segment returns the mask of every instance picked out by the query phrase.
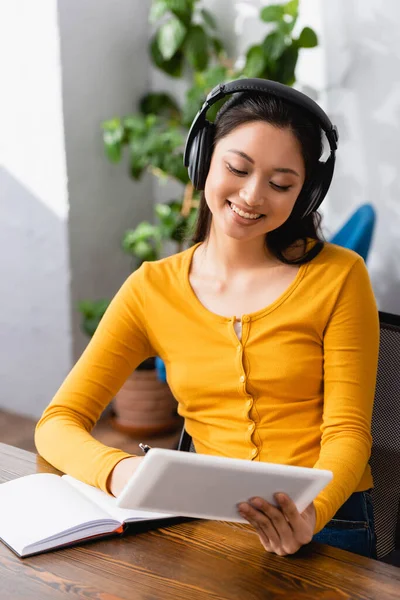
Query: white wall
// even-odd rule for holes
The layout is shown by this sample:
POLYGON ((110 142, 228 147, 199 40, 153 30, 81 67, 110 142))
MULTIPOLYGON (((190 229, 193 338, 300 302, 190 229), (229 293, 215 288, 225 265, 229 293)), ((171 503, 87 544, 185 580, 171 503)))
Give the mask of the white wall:
POLYGON ((0 173, 0 279, 1 283, 0 306, 0 408, 37 416, 71 365, 71 344, 67 226, 68 204, 63 128, 57 7, 55 0, 33 3, 28 0, 14 0, 0 3, 0 24, 1 121, 0 150, 2 167, 0 173))
POLYGON ((396 0, 337 0, 323 3, 324 32, 326 45, 327 87, 327 106, 331 117, 338 125, 340 133, 337 168, 333 185, 324 209, 326 225, 334 232, 360 204, 367 202, 374 204, 377 214, 377 226, 368 264, 380 309, 400 314, 400 264, 398 258, 400 251, 400 161, 399 156, 400 118, 400 3, 396 0))

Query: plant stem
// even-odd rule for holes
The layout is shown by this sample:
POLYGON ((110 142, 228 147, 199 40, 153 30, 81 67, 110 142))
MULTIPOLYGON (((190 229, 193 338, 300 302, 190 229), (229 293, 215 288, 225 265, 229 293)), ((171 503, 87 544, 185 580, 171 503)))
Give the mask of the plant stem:
POLYGON ((194 188, 191 182, 189 182, 185 187, 184 195, 181 212, 182 216, 187 217, 189 214, 192 207, 194 188))

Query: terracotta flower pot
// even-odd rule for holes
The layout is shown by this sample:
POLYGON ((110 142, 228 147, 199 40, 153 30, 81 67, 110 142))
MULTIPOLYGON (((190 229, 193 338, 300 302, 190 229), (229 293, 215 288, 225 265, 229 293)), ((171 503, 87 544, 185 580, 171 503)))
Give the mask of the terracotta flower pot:
POLYGON ((162 382, 158 379, 156 369, 150 370, 135 370, 116 395, 113 403, 115 414, 111 422, 115 428, 134 437, 152 437, 174 431, 182 426, 182 420, 177 413, 177 403, 171 392, 167 383, 162 382))

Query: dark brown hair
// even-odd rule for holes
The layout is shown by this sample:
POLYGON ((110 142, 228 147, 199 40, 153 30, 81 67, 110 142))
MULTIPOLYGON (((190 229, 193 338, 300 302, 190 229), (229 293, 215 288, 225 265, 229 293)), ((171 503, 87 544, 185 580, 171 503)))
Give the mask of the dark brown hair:
MULTIPOLYGON (((233 95, 223 106, 217 115, 215 122, 214 146, 221 139, 226 136, 237 127, 245 123, 257 121, 264 121, 280 128, 289 128, 299 141, 305 166, 306 175, 304 184, 289 218, 278 228, 266 234, 266 246, 271 253, 281 261, 287 264, 302 264, 308 262, 320 252, 323 246, 323 237, 320 229, 321 217, 316 211, 302 218, 306 200, 305 192, 323 151, 321 126, 305 110, 275 96, 262 94, 257 95, 246 93, 247 92, 233 95), (303 252, 300 257, 290 258, 286 255, 291 248, 297 248, 299 244, 303 247, 303 252), (317 241, 308 250, 306 245, 309 238, 317 241)), ((205 241, 209 235, 211 225, 212 215, 205 198, 204 192, 202 192, 193 239, 193 243, 205 241)))

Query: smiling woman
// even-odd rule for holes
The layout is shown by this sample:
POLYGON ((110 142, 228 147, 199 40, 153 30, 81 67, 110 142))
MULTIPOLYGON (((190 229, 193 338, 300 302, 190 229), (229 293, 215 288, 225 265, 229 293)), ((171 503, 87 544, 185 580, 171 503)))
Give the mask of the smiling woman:
POLYGON ((196 242, 204 241, 210 232, 211 222, 216 226, 231 227, 233 235, 252 237, 265 233, 264 243, 269 254, 286 263, 297 263, 306 262, 322 248, 322 237, 319 231, 319 217, 316 212, 303 216, 305 197, 308 203, 312 200, 312 194, 307 199, 307 192, 315 172, 322 165, 319 161, 323 148, 320 122, 303 108, 289 103, 275 94, 256 94, 247 91, 233 94, 219 112, 214 125, 213 150, 208 173, 201 200, 196 232, 194 238, 196 242), (307 242, 313 238, 317 243, 307 252, 307 242), (245 230, 239 227, 246 226, 251 218, 252 227, 245 230), (220 209, 229 208, 229 213, 219 211, 218 205, 220 209))
POLYGON ((194 187, 203 191, 193 247, 168 258, 144 264, 128 278, 111 303, 87 349, 57 393, 38 425, 36 439, 39 451, 59 469, 117 496, 138 467, 141 459, 98 444, 89 433, 102 411, 136 366, 150 356, 161 356, 166 366, 167 378, 189 435, 198 453, 330 470, 334 478, 300 515, 291 498, 277 494, 275 507, 259 497, 245 498, 238 508, 255 529, 265 550, 281 555, 294 553, 317 534, 320 541, 373 557, 375 550, 373 514, 368 491, 373 485, 368 461, 371 449, 371 418, 377 367, 379 330, 378 313, 366 266, 358 254, 321 241, 317 209, 327 193, 334 171, 337 132, 324 112, 311 99, 283 85, 263 80, 242 80, 219 85, 208 95, 189 132, 184 156, 194 187), (212 125, 204 116, 215 100, 232 93, 212 125), (331 152, 326 162, 321 161, 323 132, 328 140, 331 152))

